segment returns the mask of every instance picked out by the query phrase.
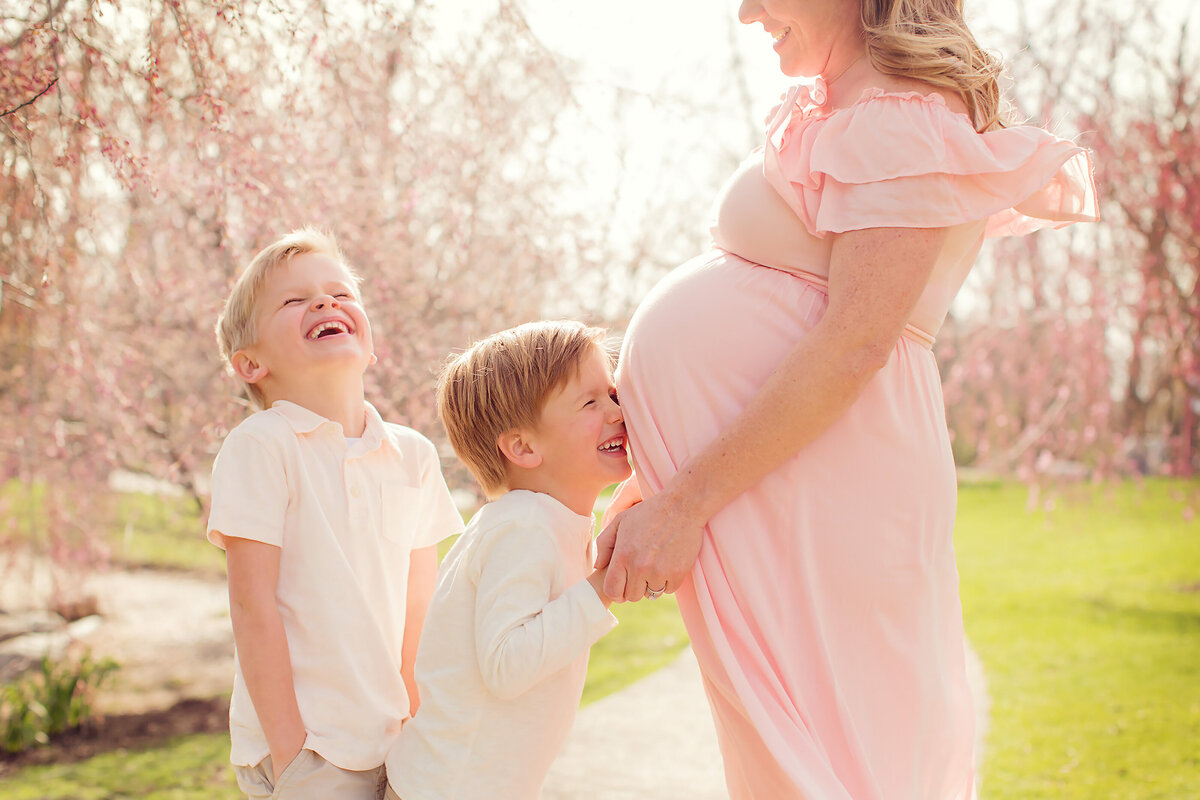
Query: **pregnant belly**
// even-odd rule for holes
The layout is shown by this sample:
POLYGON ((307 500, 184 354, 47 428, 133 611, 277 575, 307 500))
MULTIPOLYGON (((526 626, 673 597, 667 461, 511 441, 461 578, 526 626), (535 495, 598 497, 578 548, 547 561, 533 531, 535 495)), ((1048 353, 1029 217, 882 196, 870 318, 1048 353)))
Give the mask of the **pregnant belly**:
POLYGON ((655 286, 637 309, 626 334, 621 360, 620 377, 628 382, 636 378, 653 378, 655 385, 674 378, 688 385, 697 381, 745 384, 750 394, 758 388, 801 337, 819 321, 827 306, 827 294, 822 288, 795 275, 748 262, 724 251, 715 251, 679 266, 655 286))
POLYGON ((650 417, 680 416, 688 421, 683 435, 701 445, 740 412, 801 337, 819 321, 828 303, 824 289, 791 273, 760 266, 723 251, 714 251, 684 264, 665 277, 646 297, 633 317, 625 337, 618 372, 618 390, 635 445, 640 429, 650 424, 650 417))
MULTIPOLYGON (((624 340, 616 385, 639 472, 654 492, 689 458, 724 430, 744 409, 794 347, 821 319, 829 302, 825 289, 794 274, 756 265, 720 250, 680 266, 651 291, 635 314, 624 340)), ((928 499, 935 496, 939 505, 953 509, 954 475, 936 363, 929 348, 902 337, 887 364, 870 380, 849 410, 794 456, 795 468, 846 486, 873 486, 886 496, 888 508, 918 519, 927 513, 928 499)), ((783 482, 795 486, 794 475, 783 482)))

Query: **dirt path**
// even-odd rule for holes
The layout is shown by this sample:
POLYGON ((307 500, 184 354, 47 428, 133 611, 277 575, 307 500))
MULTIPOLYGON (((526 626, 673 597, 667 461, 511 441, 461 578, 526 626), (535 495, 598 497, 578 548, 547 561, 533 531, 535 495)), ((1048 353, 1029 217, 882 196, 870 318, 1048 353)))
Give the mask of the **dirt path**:
MULTIPOLYGON (((566 744, 552 768, 543 791, 543 800, 646 800, 724 800, 728 798, 714 728, 694 655, 689 648, 672 664, 625 689, 581 709, 566 744)), ((976 765, 981 764, 987 727, 989 703, 982 665, 973 649, 967 648, 968 677, 976 707, 976 765)))

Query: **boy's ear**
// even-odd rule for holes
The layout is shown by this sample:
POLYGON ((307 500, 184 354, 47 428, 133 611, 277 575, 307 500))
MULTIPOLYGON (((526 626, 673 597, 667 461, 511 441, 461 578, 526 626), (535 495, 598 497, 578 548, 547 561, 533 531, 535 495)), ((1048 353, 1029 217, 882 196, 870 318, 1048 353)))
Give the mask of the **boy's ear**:
POLYGON ((269 372, 268 368, 254 359, 245 349, 234 352, 231 358, 231 365, 236 375, 248 384, 254 384, 266 377, 269 372))
POLYGON ((519 468, 530 469, 537 468, 542 462, 542 456, 534 449, 525 432, 518 430, 511 430, 500 435, 497 442, 499 448, 508 461, 519 468))

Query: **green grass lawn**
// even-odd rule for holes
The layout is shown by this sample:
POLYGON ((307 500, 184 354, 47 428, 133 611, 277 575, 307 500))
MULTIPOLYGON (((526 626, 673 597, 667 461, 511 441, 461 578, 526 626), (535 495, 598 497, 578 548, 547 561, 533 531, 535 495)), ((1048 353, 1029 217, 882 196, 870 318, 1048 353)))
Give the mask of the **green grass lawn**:
POLYGON ((1200 483, 1154 481, 1141 485, 1075 489, 1057 498, 1053 512, 1024 513, 1027 489, 1012 485, 967 487, 961 492, 957 543, 967 633, 984 663, 993 707, 981 779, 983 800, 1182 800, 1200 797, 1200 521, 1185 519, 1183 500, 1200 496, 1200 483))
POLYGON ((133 752, 114 750, 74 764, 28 767, 7 780, 0 781, 0 795, 7 800, 123 800, 235 800, 244 797, 238 789, 229 764, 229 738, 227 734, 182 736, 157 748, 133 752))
POLYGON ((224 577, 225 562, 224 553, 206 540, 204 522, 198 515, 194 501, 189 498, 171 498, 161 499, 142 494, 126 494, 119 497, 116 516, 125 523, 114 528, 109 540, 114 558, 120 563, 135 566, 149 566, 193 570, 224 577))
MULTIPOLYGON (((186 497, 163 497, 140 493, 114 493, 100 499, 87 494, 89 504, 85 511, 76 510, 80 517, 95 526, 88 531, 93 544, 104 546, 112 563, 124 566, 189 570, 211 575, 224 575, 224 553, 205 539, 203 522, 194 500, 186 497)), ((16 480, 0 486, 0 511, 8 515, 8 529, 0 529, 0 536, 9 536, 14 542, 29 543, 36 549, 45 549, 47 538, 47 504, 70 502, 70 498, 48 497, 43 487, 30 488, 16 480)), ((70 525, 67 534, 69 541, 77 547, 81 544, 82 534, 70 525)))
MULTIPOLYGON (((982 779, 983 800, 1186 800, 1200 794, 1200 521, 1184 517, 1185 498, 1200 496, 1200 482, 1151 481, 1147 484, 1075 489, 1057 496, 1055 511, 1026 512, 1027 489, 1009 484, 967 486, 961 490, 957 542, 967 632, 986 667, 992 706, 982 779)), ((227 735, 185 737, 147 752, 106 754, 78 764, 30 768, 0 783, 0 796, 13 800, 84 798, 220 799, 239 796, 227 765, 227 735)), ((672 599, 613 607, 622 623, 593 649, 584 701, 590 702, 671 661, 686 642, 672 599)))

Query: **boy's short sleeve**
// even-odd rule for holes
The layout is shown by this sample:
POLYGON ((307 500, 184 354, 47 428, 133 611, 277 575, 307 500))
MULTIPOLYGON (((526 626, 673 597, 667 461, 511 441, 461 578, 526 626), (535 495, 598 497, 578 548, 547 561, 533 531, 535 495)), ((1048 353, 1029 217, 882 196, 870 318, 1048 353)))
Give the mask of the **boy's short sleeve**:
POLYGON ((284 526, 288 500, 287 480, 281 454, 254 437, 235 429, 228 436, 222 445, 214 462, 211 487, 211 505, 207 534, 209 541, 224 550, 226 537, 242 538, 282 547, 284 526))
POLYGON ((417 549, 434 545, 450 536, 461 534, 464 528, 462 517, 458 510, 445 480, 436 448, 431 441, 422 437, 420 451, 422 508, 416 529, 413 533, 413 548, 417 549))

